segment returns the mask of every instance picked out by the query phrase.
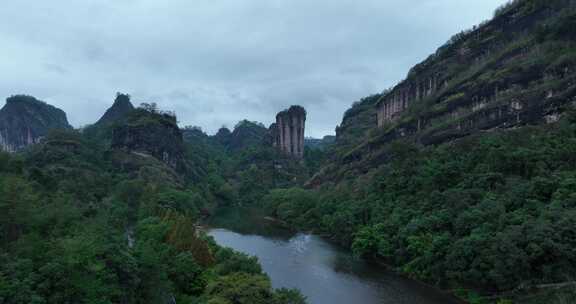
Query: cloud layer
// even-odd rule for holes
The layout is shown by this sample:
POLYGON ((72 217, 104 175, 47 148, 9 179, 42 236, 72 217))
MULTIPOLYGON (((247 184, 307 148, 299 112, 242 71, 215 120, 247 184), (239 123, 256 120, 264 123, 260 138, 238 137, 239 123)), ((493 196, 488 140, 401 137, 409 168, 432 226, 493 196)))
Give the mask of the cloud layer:
POLYGON ((33 95, 65 110, 72 124, 78 126, 94 123, 111 104, 117 91, 131 94, 135 102, 157 102, 161 108, 176 111, 181 125, 199 125, 211 134, 223 124, 231 127, 242 118, 270 124, 276 112, 297 103, 308 109, 307 136, 320 136, 333 133, 345 110, 356 100, 389 87, 404 78, 409 68, 425 58, 454 34, 491 17, 493 10, 507 0, 421 0, 399 1, 365 0, 92 0, 66 0, 52 1, 20 0, 3 3, 0 13, 0 98, 21 93, 33 95))

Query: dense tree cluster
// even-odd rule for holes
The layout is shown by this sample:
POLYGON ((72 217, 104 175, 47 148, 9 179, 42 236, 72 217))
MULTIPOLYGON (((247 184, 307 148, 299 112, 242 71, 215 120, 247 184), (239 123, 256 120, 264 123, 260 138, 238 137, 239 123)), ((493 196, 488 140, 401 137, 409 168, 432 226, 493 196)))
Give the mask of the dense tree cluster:
POLYGON ((413 277, 448 287, 467 287, 492 292, 507 291, 524 286, 571 281, 576 274, 576 146, 576 117, 573 113, 555 126, 533 127, 475 136, 439 146, 420 148, 406 141, 398 141, 389 146, 390 161, 364 175, 318 191, 297 188, 273 190, 264 198, 264 204, 269 213, 299 228, 311 229, 328 234, 352 248, 357 255, 378 259, 413 277))
MULTIPOLYGON (((42 144, 21 155, 0 154, 0 303, 89 303, 93 304, 116 303, 256 303, 298 304, 304 303, 303 296, 292 290, 273 290, 268 279, 262 271, 256 259, 218 246, 196 227, 201 214, 217 198, 227 196, 225 183, 214 189, 218 181, 209 181, 209 174, 200 174, 201 178, 183 183, 172 183, 163 177, 150 178, 147 174, 157 175, 151 166, 164 166, 159 161, 144 165, 137 174, 126 172, 111 163, 110 155, 96 139, 74 131, 52 132, 42 144)), ((211 169, 209 164, 207 171, 212 173, 212 179, 218 179, 219 170, 211 169)))

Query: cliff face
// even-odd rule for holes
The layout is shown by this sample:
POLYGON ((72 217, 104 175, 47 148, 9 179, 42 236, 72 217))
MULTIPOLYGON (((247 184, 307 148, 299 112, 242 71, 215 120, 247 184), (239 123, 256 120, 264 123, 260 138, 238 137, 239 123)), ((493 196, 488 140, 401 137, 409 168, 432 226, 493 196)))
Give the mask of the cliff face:
POLYGON ((277 147, 279 151, 285 155, 298 159, 302 159, 304 155, 304 138, 305 130, 306 112, 304 108, 300 106, 293 106, 288 109, 277 114, 276 119, 276 124, 270 128, 273 138, 273 146, 277 147))
POLYGON ((135 109, 133 105, 130 100, 130 96, 125 94, 118 93, 114 102, 114 103, 96 123, 95 126, 102 126, 111 124, 116 122, 120 122, 125 119, 126 119, 130 112, 131 112, 135 109))
POLYGON ((173 169, 180 173, 185 173, 187 169, 184 152, 183 139, 182 133, 176 123, 176 118, 171 115, 143 109, 137 109, 132 112, 124 123, 115 127, 113 132, 111 148, 122 150, 146 157, 151 156, 161 161, 173 169))
POLYGON ((314 186, 329 181, 336 181, 368 172, 372 168, 386 162, 386 148, 389 143, 402 138, 424 145, 438 144, 481 132, 538 124, 552 123, 558 120, 561 114, 576 101, 576 0, 558 0, 554 1, 524 0, 514 2, 498 12, 494 19, 455 36, 426 60, 411 69, 406 79, 393 88, 381 94, 374 103, 373 110, 368 107, 374 100, 369 98, 357 104, 345 115, 343 123, 337 130, 337 140, 333 162, 309 182, 314 186))
POLYGON ((0 111, 0 149, 9 152, 18 152, 30 145, 38 143, 51 129, 71 129, 64 111, 40 101, 33 97, 22 95, 17 95, 7 99, 6 104, 0 111))
POLYGON ((513 127, 519 125, 555 122, 565 106, 576 97, 576 48, 574 38, 576 27, 576 0, 542 1, 528 0, 516 2, 500 12, 494 19, 470 31, 459 34, 425 61, 412 69, 407 78, 379 100, 377 108, 379 128, 388 129, 390 138, 417 135, 423 144, 434 144, 460 137, 482 130, 513 127))

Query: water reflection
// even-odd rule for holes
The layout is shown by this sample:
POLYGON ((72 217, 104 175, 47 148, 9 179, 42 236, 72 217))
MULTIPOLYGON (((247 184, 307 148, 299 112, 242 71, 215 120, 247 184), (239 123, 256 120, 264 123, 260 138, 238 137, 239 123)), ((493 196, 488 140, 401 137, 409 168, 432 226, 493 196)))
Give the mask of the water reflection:
POLYGON ((458 303, 452 299, 426 286, 398 276, 372 264, 355 259, 346 251, 314 235, 304 234, 295 234, 261 218, 257 211, 241 210, 226 210, 224 214, 219 214, 210 224, 213 228, 209 232, 218 243, 258 257, 264 270, 271 278, 273 287, 299 288, 312 304, 376 303, 395 304, 435 304, 458 303))
POLYGON ((209 220, 206 224, 210 227, 221 228, 227 229, 243 235, 258 235, 266 237, 273 240, 287 241, 291 239, 296 233, 284 228, 273 221, 269 219, 266 219, 265 215, 261 210, 253 208, 222 208, 213 216, 209 220))

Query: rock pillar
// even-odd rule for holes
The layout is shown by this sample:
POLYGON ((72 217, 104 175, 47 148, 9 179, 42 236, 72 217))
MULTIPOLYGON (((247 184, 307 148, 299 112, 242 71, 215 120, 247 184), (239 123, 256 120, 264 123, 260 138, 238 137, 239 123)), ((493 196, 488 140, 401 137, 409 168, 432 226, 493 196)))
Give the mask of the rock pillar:
POLYGON ((277 114, 276 119, 276 128, 274 144, 278 149, 279 151, 288 156, 298 159, 302 159, 304 155, 304 141, 306 113, 305 109, 300 106, 293 106, 288 109, 277 114))

